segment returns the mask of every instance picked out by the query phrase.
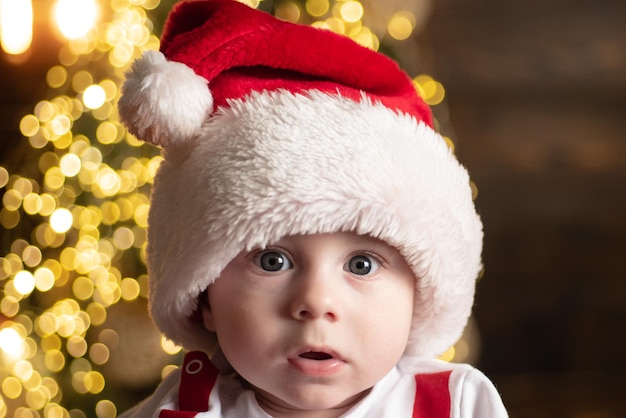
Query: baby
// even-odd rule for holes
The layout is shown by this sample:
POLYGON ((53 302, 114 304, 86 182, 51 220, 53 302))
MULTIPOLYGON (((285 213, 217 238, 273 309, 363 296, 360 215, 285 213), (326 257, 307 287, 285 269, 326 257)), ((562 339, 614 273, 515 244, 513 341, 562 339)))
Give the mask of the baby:
POLYGON ((148 234, 149 301, 152 318, 166 336, 186 349, 184 364, 161 383, 153 395, 123 415, 127 417, 429 417, 507 417, 499 395, 487 378, 472 366, 435 360, 459 339, 472 309, 476 277, 481 269, 482 225, 474 207, 467 173, 433 127, 431 113, 406 74, 390 59, 332 32, 284 22, 232 0, 202 0, 177 3, 167 20, 159 52, 150 51, 133 64, 118 105, 122 120, 135 136, 163 148, 164 160, 159 169, 152 192, 148 234))

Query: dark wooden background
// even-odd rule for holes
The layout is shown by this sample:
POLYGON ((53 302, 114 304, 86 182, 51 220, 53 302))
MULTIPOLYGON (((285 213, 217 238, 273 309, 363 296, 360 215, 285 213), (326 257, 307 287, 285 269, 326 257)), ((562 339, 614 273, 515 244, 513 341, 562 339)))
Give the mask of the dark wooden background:
MULTIPOLYGON (((484 256, 487 273, 479 285, 475 312, 482 338, 482 350, 478 365, 497 384, 513 418, 626 418, 626 166, 626 3, 622 0, 435 0, 433 13, 418 41, 426 52, 421 57, 431 73, 443 83, 447 91, 446 112, 438 111, 456 140, 458 156, 469 169, 479 189, 478 207, 485 224, 486 238, 484 256)), ((48 68, 56 62, 56 44, 42 23, 48 16, 37 16, 39 28, 28 64, 19 66, 0 60, 0 163, 11 166, 22 163, 25 146, 17 130, 19 120, 45 94, 43 79, 48 68)))
POLYGON ((513 417, 542 417, 601 418, 626 417, 626 242, 626 1, 535 0, 435 0, 435 10, 424 36, 431 48, 434 71, 447 88, 450 119, 456 134, 459 158, 466 164, 479 188, 478 207, 485 223, 486 239, 484 257, 487 271, 479 286, 475 312, 484 343, 479 366, 497 383, 513 417))

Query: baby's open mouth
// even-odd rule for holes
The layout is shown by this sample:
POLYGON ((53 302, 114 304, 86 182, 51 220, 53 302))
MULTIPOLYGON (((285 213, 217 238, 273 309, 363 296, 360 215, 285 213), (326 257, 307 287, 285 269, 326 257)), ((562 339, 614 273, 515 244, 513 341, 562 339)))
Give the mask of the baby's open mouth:
POLYGON ((334 357, 329 354, 324 352, 317 352, 309 351, 311 352, 306 352, 299 355, 299 357, 307 359, 316 360, 327 360, 332 358, 334 357))
POLYGON ((289 358, 289 363, 297 370, 307 376, 322 377, 327 377, 335 375, 341 372, 348 363, 342 359, 340 355, 331 349, 327 349, 323 347, 310 347, 305 348, 293 357, 289 358))

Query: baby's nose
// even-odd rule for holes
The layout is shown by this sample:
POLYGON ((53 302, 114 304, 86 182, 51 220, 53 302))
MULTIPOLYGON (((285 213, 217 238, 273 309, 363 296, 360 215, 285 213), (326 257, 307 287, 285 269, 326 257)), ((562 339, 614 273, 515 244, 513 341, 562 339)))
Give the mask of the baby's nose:
POLYGON ((308 320, 321 318, 325 318, 335 322, 338 318, 338 313, 339 307, 337 303, 339 299, 338 295, 337 282, 331 275, 321 273, 311 272, 299 275, 294 286, 293 297, 291 303, 291 314, 295 319, 302 320, 308 320))

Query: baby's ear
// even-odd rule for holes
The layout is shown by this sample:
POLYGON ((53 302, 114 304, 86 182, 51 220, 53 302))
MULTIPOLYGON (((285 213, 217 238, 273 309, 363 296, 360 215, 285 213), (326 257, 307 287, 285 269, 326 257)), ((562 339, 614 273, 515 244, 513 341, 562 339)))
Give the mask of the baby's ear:
POLYGON ((215 332, 215 323, 213 314, 209 302, 208 289, 199 295, 198 305, 198 309, 200 312, 204 328, 211 332, 215 332))
POLYGON ((215 332, 215 325, 213 315, 210 307, 208 303, 201 305, 201 310, 203 322, 204 326, 208 331, 215 332))

